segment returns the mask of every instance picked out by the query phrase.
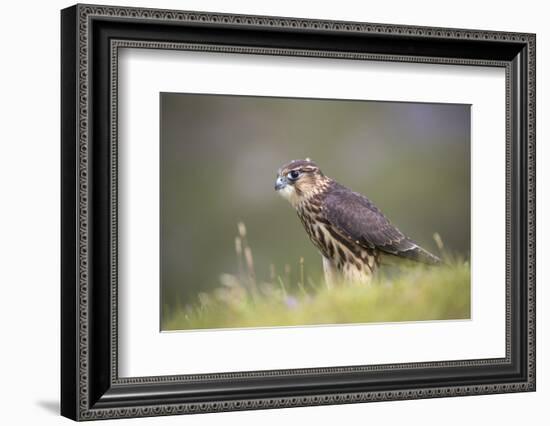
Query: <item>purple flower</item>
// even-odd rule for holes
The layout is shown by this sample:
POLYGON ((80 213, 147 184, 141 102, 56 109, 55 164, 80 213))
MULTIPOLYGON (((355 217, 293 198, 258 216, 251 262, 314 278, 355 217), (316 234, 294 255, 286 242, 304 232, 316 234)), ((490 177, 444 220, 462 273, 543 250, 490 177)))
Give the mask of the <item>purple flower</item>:
POLYGON ((286 306, 290 309, 294 309, 298 307, 299 303, 297 299, 291 296, 288 296, 285 300, 285 302, 286 306))

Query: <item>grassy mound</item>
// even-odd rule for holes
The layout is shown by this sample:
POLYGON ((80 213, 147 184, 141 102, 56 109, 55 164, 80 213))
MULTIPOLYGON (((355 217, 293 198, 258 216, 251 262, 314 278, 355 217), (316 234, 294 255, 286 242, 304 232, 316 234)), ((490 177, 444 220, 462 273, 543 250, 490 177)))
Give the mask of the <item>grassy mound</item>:
POLYGON ((267 282, 257 282, 251 250, 246 244, 246 229, 240 224, 240 235, 236 241, 236 249, 242 271, 237 275, 224 274, 220 277, 221 287, 210 293, 200 293, 196 303, 170 310, 166 307, 163 311, 162 330, 177 330, 314 325, 460 319, 470 318, 470 268, 469 263, 443 253, 445 264, 441 266, 427 266, 421 265, 402 267, 389 274, 379 274, 371 285, 345 283, 329 288, 322 282, 316 283, 304 278, 303 272, 298 283, 291 283, 274 273, 267 282))

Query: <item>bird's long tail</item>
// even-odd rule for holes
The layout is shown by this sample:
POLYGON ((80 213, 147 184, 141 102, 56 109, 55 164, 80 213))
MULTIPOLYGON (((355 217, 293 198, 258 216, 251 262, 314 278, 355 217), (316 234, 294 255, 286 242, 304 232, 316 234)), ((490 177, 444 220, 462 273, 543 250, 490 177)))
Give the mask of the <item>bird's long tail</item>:
POLYGON ((415 244, 413 247, 400 253, 400 256, 414 261, 423 263, 431 265, 438 265, 442 263, 441 259, 419 246, 415 244))

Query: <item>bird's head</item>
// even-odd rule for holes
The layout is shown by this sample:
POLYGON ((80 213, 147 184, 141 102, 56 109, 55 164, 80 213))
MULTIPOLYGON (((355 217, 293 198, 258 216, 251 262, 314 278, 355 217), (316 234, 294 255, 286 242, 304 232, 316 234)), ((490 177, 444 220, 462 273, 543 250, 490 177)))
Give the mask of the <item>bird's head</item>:
POLYGON ((295 207, 302 201, 318 193, 324 189, 327 179, 319 168, 314 162, 308 158, 304 160, 294 160, 281 167, 278 171, 275 183, 275 189, 279 194, 285 198, 295 207))

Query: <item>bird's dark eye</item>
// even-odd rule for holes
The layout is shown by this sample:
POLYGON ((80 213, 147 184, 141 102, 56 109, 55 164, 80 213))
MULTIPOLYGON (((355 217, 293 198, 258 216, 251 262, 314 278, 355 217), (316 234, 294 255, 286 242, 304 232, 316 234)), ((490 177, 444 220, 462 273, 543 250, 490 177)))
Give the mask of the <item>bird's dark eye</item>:
POLYGON ((294 170, 290 172, 289 171, 288 175, 287 175, 290 180, 296 180, 300 176, 300 172, 296 170, 294 170))

